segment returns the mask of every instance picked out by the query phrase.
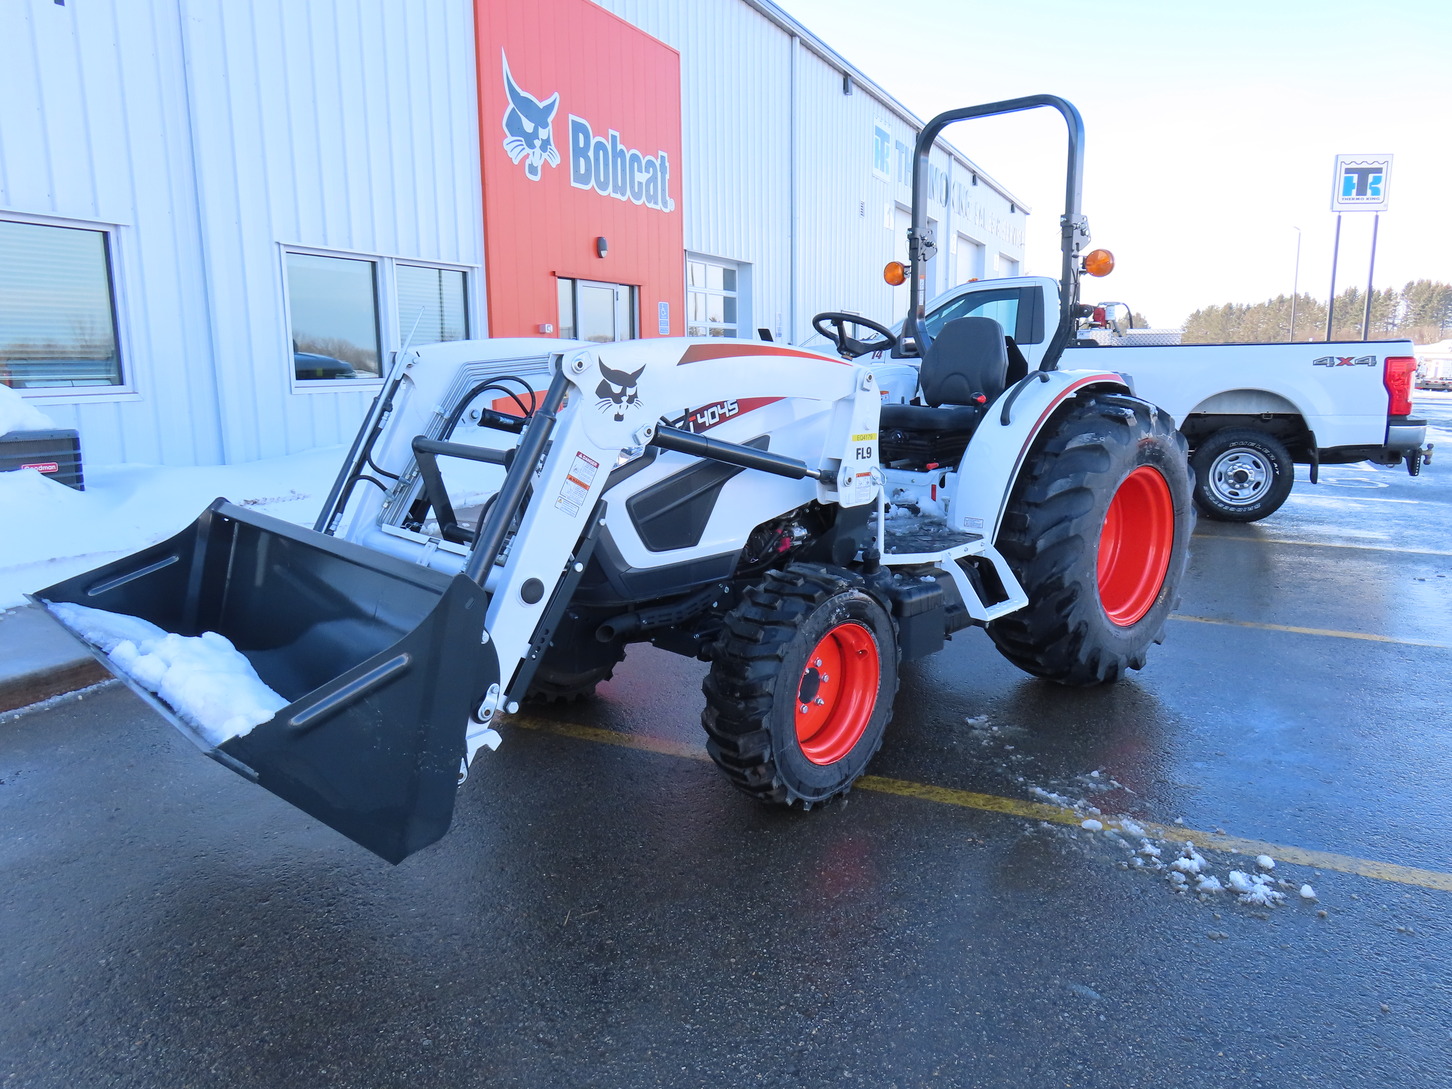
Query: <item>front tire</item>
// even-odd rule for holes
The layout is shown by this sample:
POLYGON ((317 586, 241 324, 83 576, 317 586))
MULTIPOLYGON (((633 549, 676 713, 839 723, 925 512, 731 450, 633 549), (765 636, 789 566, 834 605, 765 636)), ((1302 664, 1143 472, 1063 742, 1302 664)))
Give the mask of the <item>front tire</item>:
POLYGON ((893 620, 853 573, 828 566, 795 564, 768 574, 727 617, 703 690, 707 702, 702 721, 708 735, 708 752, 735 787, 761 800, 806 808, 847 792, 880 746, 898 686, 898 652, 893 620))
POLYGON ((1142 669, 1149 645, 1162 641, 1165 623, 1177 602, 1186 565, 1193 518, 1185 440, 1157 407, 1131 396, 1098 394, 1076 402, 1047 429, 1014 486, 996 544, 1029 598, 1026 607, 988 624, 988 634, 1002 654, 1025 671, 1069 686, 1114 682, 1127 669, 1142 669))
POLYGON ((1198 447, 1191 461, 1195 476, 1194 498, 1197 508, 1211 519, 1232 522, 1253 522, 1268 516, 1280 508, 1290 493, 1294 479, 1294 464, 1284 444, 1268 433, 1249 428, 1217 431, 1198 447))
MULTIPOLYGON (((585 653, 580 655, 580 643, 567 639, 548 650, 531 680, 526 697, 527 701, 541 703, 563 703, 586 699, 594 695, 597 686, 612 678, 615 667, 625 658, 626 646, 619 643, 600 644, 594 642, 584 643, 585 653)), ((576 641, 582 634, 578 627, 570 635, 576 641)))

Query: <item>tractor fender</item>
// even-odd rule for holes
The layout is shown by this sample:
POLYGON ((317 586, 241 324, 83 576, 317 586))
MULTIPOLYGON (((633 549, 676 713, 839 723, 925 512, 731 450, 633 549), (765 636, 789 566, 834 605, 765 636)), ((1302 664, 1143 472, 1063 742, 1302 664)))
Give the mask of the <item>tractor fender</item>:
POLYGON ((999 395, 992 403, 971 438, 954 477, 948 481, 950 525, 996 540, 1007 501, 1032 449, 1057 410, 1076 398, 1091 392, 1132 394, 1132 388, 1124 376, 1116 372, 1080 370, 1034 371, 999 395))

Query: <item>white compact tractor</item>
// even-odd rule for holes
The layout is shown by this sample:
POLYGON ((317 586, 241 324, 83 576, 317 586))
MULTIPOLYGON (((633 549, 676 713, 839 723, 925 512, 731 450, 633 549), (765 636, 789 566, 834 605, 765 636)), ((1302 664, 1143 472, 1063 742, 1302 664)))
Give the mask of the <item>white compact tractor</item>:
POLYGON ((930 121, 916 144, 909 318, 901 336, 852 314, 821 314, 813 323, 838 345, 840 359, 780 344, 718 339, 654 339, 605 344, 536 340, 459 341, 400 353, 311 531, 218 500, 178 537, 33 596, 143 618, 173 634, 223 634, 287 705, 262 723, 218 740, 134 681, 138 690, 213 757, 394 863, 443 836, 467 765, 499 739, 494 727, 526 701, 588 694, 638 642, 709 661, 703 719, 709 752, 734 786, 766 802, 809 807, 847 792, 883 741, 903 663, 938 651, 953 633, 974 625, 1024 671, 1071 686, 1113 682, 1161 638, 1184 571, 1191 520, 1186 451, 1171 422, 1113 372, 1054 369, 1073 322, 1087 228, 1078 206, 1082 127, 1074 107, 1047 95, 952 111, 930 121), (1054 347, 1032 373, 998 323, 978 316, 949 322, 933 337, 923 325, 922 270, 933 248, 923 215, 929 149, 948 122, 1047 106, 1068 122, 1068 199, 1063 221, 1063 300, 1054 347))

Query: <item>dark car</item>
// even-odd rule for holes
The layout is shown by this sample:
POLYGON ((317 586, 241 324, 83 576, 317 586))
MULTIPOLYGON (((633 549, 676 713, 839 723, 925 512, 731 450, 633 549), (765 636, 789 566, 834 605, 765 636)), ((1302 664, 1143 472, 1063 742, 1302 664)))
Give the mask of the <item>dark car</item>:
POLYGON ((294 351, 295 377, 299 380, 352 379, 358 377, 354 367, 345 361, 329 356, 306 352, 294 351))

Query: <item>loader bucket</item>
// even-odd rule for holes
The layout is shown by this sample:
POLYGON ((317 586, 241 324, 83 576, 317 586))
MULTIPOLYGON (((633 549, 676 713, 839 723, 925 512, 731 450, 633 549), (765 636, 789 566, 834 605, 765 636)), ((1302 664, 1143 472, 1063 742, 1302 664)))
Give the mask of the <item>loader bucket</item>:
POLYGON ((139 617, 182 636, 218 631, 248 658, 260 679, 290 703, 267 722, 215 746, 164 702, 124 676, 128 684, 212 757, 394 864, 441 837, 450 825, 470 714, 499 673, 492 646, 482 641, 487 598, 480 586, 463 575, 450 576, 218 500, 187 529, 163 543, 29 595, 37 604, 67 602, 139 617))

